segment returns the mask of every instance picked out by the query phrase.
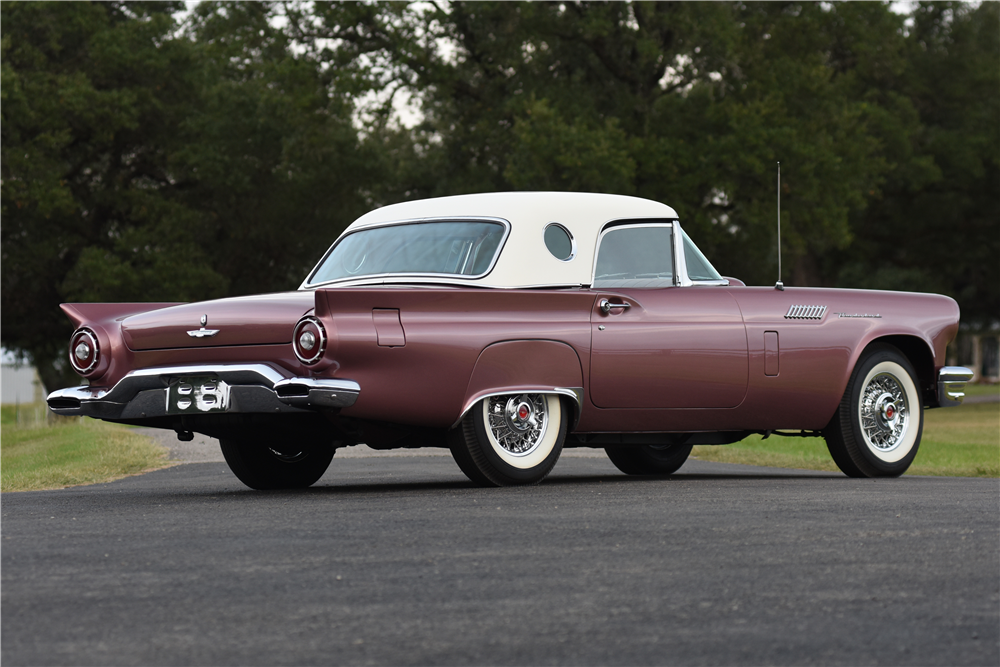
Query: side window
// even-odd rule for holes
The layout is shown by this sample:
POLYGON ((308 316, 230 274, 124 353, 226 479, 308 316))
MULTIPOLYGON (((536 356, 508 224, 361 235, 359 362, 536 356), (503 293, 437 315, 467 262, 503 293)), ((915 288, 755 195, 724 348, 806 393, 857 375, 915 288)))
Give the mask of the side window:
POLYGON ((602 235, 598 250, 593 286, 609 288, 616 287, 665 287, 673 285, 672 225, 644 225, 612 228, 602 235))

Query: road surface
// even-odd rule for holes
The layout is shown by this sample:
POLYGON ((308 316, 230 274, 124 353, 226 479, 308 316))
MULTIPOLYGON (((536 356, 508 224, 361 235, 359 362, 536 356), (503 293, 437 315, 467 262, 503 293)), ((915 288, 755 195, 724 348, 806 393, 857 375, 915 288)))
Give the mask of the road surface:
POLYGON ((626 478, 599 453, 561 458, 549 480, 533 488, 480 489, 471 486, 448 456, 367 456, 361 449, 349 456, 338 454, 326 475, 311 489, 298 492, 256 492, 243 487, 221 462, 190 463, 103 485, 2 495, 2 659, 5 667, 20 665, 671 665, 1000 665, 1000 482, 994 479, 924 478, 855 481, 838 474, 760 468, 690 461, 672 479, 626 478))

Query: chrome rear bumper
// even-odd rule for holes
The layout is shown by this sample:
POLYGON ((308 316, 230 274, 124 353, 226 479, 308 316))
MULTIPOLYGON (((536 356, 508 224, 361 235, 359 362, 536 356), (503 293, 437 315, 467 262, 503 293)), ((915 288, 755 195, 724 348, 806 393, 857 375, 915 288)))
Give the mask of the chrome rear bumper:
POLYGON ((47 398, 48 407, 57 414, 67 416, 86 416, 104 419, 134 420, 182 414, 229 413, 300 413, 323 408, 343 408, 353 406, 360 392, 360 386, 355 381, 338 379, 296 378, 269 364, 215 364, 149 368, 132 371, 111 388, 79 386, 53 391, 47 398), (214 378, 226 389, 224 406, 209 409, 203 402, 193 401, 187 411, 178 411, 177 400, 171 403, 169 387, 172 383, 183 382, 187 378, 214 378))
POLYGON ((973 378, 973 371, 964 367, 944 367, 938 373, 938 399, 940 407, 958 406, 963 402, 965 395, 964 391, 966 383, 973 378))

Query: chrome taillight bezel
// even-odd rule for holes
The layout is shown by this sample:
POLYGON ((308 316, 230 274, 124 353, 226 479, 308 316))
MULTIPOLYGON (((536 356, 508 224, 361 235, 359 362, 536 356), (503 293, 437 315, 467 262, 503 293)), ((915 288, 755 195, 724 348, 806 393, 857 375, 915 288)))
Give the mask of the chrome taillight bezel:
POLYGON ((85 375, 92 372, 99 365, 101 353, 97 335, 91 328, 83 327, 74 332, 70 339, 69 352, 69 359, 72 367, 78 374, 85 375), (81 343, 87 343, 91 349, 91 354, 85 360, 80 360, 76 355, 76 350, 81 343))
POLYGON ((292 347, 296 356, 303 364, 310 365, 317 363, 322 357, 326 349, 327 339, 325 328, 320 320, 313 316, 305 316, 295 326, 293 333, 292 347), (312 350, 305 350, 300 347, 300 337, 308 331, 312 332, 317 339, 317 343, 312 350))

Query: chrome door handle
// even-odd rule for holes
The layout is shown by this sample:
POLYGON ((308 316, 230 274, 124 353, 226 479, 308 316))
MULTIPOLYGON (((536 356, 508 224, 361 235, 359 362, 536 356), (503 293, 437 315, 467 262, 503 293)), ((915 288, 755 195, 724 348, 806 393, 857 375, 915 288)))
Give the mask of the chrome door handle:
POLYGON ((607 299, 601 299, 599 306, 602 312, 606 314, 610 312, 613 309, 619 308, 623 309, 627 309, 631 307, 631 304, 627 302, 620 303, 612 303, 607 299))

